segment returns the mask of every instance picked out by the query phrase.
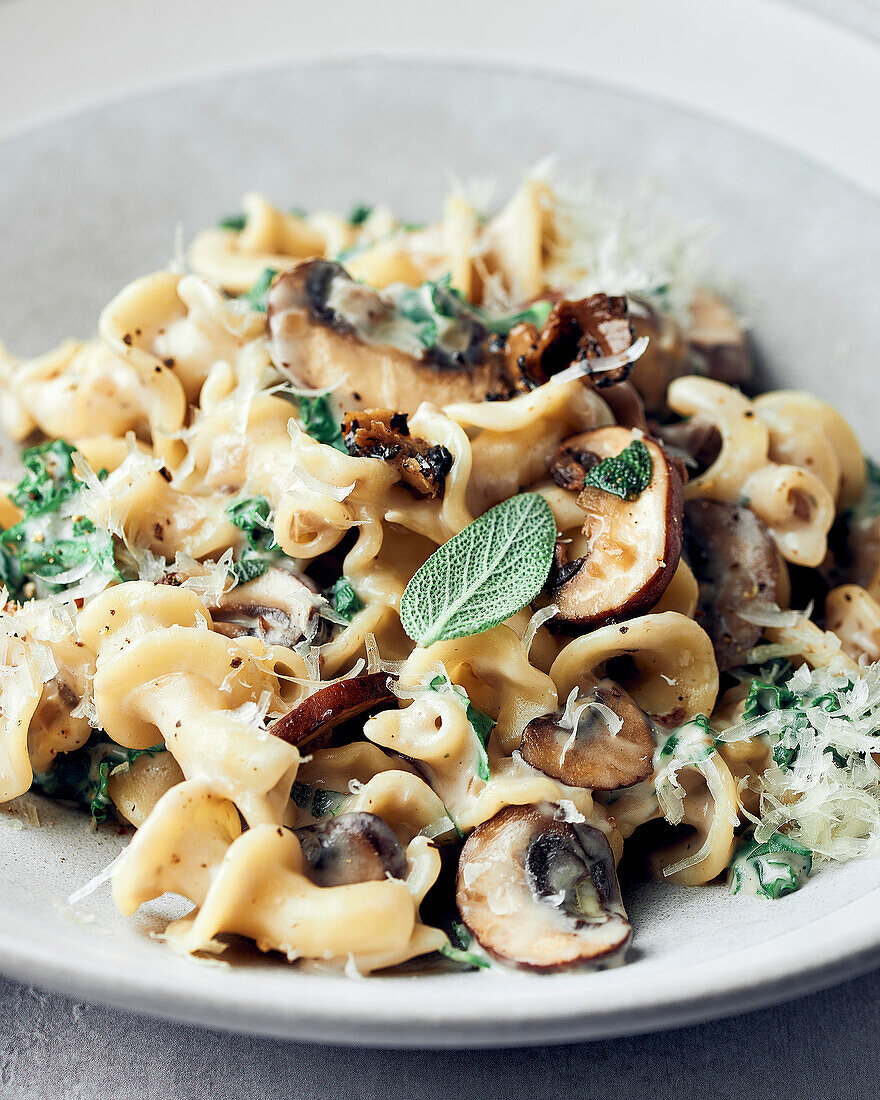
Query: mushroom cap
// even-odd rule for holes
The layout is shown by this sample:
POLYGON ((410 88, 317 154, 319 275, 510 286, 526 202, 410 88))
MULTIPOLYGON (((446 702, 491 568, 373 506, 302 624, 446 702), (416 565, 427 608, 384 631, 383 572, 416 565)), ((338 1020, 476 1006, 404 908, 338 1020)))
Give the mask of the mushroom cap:
POLYGON ((295 831, 300 843, 310 876, 318 886, 331 887, 370 881, 381 881, 389 876, 396 879, 404 879, 407 872, 407 858, 404 850, 390 826, 377 815, 362 811, 341 814, 324 823, 306 826, 295 831))
POLYGON ((411 414, 425 400, 441 406, 456 402, 482 401, 490 394, 508 394, 513 387, 504 341, 496 341, 482 325, 473 324, 469 344, 457 358, 440 355, 434 347, 417 356, 388 343, 369 342, 359 335, 358 326, 389 315, 389 305, 380 292, 354 282, 341 264, 321 259, 305 261, 276 279, 267 297, 267 321, 272 359, 297 385, 312 388, 332 387, 345 409, 386 407, 411 414))
POLYGON ((268 727, 268 732, 301 749, 308 747, 311 751, 329 745, 332 729, 363 713, 397 701, 388 685, 389 673, 377 672, 341 679, 320 688, 268 727))
POLYGON ((461 851, 455 896, 462 919, 484 949, 499 958, 528 969, 547 971, 585 964, 608 966, 620 961, 632 933, 623 906, 612 852, 605 834, 591 825, 567 821, 560 807, 547 803, 507 807, 473 831, 461 851))
POLYGON ((746 337, 734 311, 725 301, 711 291, 700 289, 695 294, 690 307, 690 321, 686 333, 687 349, 695 368, 691 373, 698 373, 730 385, 741 386, 752 380, 754 365, 746 337))
POLYGON ((652 773, 655 742, 651 721, 623 689, 611 681, 605 681, 577 699, 578 715, 574 729, 561 723, 562 713, 548 714, 533 718, 525 728, 520 751, 525 762, 569 786, 608 791, 628 787, 647 779, 652 773), (622 724, 615 729, 614 715, 622 724))
POLYGON ((257 636, 269 645, 281 645, 290 648, 303 640, 316 641, 321 626, 314 600, 315 590, 311 583, 286 569, 270 567, 261 576, 231 589, 209 605, 214 629, 226 637, 257 636))
POLYGON ((712 640, 719 669, 723 671, 742 665, 747 651, 758 642, 762 634, 762 627, 748 622, 738 614, 754 601, 775 602, 781 588, 783 568, 775 542, 763 521, 749 508, 724 502, 701 500, 689 501, 685 508, 685 553, 699 585, 698 621, 712 640))
MULTIPOLYGON (((683 502, 681 481, 675 468, 657 442, 645 436, 644 441, 653 463, 650 483, 635 500, 625 500, 590 485, 582 489, 578 502, 585 512, 584 533, 587 552, 571 561, 566 560, 561 546, 552 597, 558 608, 557 621, 584 627, 620 621, 647 611, 657 603, 675 572, 681 555, 683 502)), ((632 432, 620 427, 609 427, 587 432, 564 441, 559 451, 576 451, 582 466, 593 454, 600 460, 620 454, 632 440, 632 432)))
POLYGON ((662 314, 647 301, 631 299, 632 307, 632 323, 636 338, 646 336, 649 340, 648 346, 640 358, 633 364, 630 380, 643 399, 649 414, 659 414, 667 411, 666 394, 669 383, 675 378, 686 373, 685 348, 680 328, 674 319, 667 314, 662 314))

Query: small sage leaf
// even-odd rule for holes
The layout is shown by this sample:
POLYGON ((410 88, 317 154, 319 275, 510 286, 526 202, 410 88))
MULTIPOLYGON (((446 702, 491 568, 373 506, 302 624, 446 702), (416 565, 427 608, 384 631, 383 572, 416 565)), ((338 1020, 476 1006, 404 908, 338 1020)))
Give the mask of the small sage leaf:
POLYGON ((584 482, 584 487, 594 487, 628 501, 635 500, 650 484, 653 471, 653 461, 646 445, 640 440, 634 440, 620 454, 604 459, 587 472, 584 482))
POLYGON ((437 549, 411 579, 403 594, 400 607, 401 621, 406 633, 420 645, 427 646, 441 640, 477 634, 494 627, 531 602, 541 590, 549 574, 557 533, 553 513, 543 497, 535 493, 522 493, 493 507, 437 549))

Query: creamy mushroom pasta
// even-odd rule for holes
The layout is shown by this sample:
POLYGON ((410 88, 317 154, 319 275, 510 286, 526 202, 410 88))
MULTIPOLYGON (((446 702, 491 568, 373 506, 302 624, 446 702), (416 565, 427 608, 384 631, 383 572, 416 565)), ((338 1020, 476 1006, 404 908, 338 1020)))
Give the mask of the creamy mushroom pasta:
POLYGON ((732 308, 700 282, 692 247, 663 234, 632 234, 597 200, 581 202, 534 176, 493 216, 453 193, 434 225, 407 225, 382 208, 357 207, 349 217, 279 210, 259 195, 194 241, 185 267, 137 277, 101 313, 97 335, 24 362, 0 349, 3 426, 23 447, 23 475, 0 496, 3 661, 0 670, 0 800, 29 792, 84 805, 96 826, 111 817, 131 826, 131 841, 111 871, 113 901, 126 914, 169 892, 192 904, 164 933, 183 952, 221 952, 233 933, 292 960, 311 959, 367 973, 422 956, 430 966, 486 968, 503 962, 541 971, 620 962, 632 937, 617 873, 691 886, 726 878, 732 891, 777 899, 799 888, 822 861, 878 854, 880 813, 880 481, 844 420, 828 404, 800 391, 756 392, 749 346, 732 308))

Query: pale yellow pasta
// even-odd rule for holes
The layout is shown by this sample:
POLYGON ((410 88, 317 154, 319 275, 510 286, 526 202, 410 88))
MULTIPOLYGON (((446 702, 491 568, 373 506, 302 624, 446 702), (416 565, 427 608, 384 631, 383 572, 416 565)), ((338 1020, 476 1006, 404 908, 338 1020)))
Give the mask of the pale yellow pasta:
POLYGON ((856 585, 847 584, 833 589, 826 596, 825 611, 827 630, 838 637, 847 656, 855 660, 864 658, 869 662, 880 660, 880 606, 866 590, 856 585))
POLYGON ((677 612, 669 611, 640 617, 620 626, 609 625, 571 641, 560 653, 550 671, 562 699, 575 687, 583 686, 585 678, 600 677, 606 673, 608 662, 621 657, 629 657, 633 665, 630 674, 619 677, 619 681, 646 712, 660 725, 670 727, 686 722, 698 714, 711 712, 718 689, 718 671, 711 642, 703 630, 692 620, 677 612))
POLYGON ((835 516, 835 496, 816 475, 798 466, 775 463, 770 457, 770 430, 759 416, 752 402, 738 391, 712 379, 689 376, 673 380, 668 391, 668 402, 673 410, 683 416, 699 415, 712 421, 721 436, 721 451, 707 470, 685 484, 685 500, 706 499, 748 504, 770 529, 784 558, 799 565, 817 566, 824 558, 827 546, 827 535, 835 516))

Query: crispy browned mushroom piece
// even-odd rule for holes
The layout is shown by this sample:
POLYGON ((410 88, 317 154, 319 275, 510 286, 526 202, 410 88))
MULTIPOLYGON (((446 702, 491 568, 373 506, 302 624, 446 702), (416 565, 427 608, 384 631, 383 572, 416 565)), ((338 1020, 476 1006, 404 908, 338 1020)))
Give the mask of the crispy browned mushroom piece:
POLYGON ((269 645, 280 645, 290 648, 304 640, 319 644, 327 625, 319 618, 314 599, 316 590, 307 579, 283 569, 270 567, 265 573, 253 580, 237 586, 208 605, 216 631, 228 637, 256 636, 269 645))
MULTIPOLYGON (((652 461, 651 481, 635 500, 626 500, 591 485, 582 489, 578 500, 585 513, 581 544, 570 561, 568 546, 558 546, 556 569, 551 581, 551 596, 558 609, 556 621, 584 627, 628 619, 653 607, 671 580, 680 559, 682 540, 682 486, 678 473, 657 441, 643 438, 652 461)), ((632 441, 632 433, 618 426, 590 431, 564 441, 551 467, 558 477, 577 479, 576 466, 588 471, 595 455, 599 461, 620 454, 632 441)))
POLYGON ((447 448, 410 435, 407 414, 384 409, 366 409, 359 413, 347 412, 343 424, 343 439, 349 454, 355 457, 376 458, 387 462, 400 474, 400 482, 417 498, 434 498, 443 494, 446 476, 452 468, 453 457, 447 448))
POLYGON ((567 821, 559 807, 549 803, 507 807, 473 831, 461 851, 455 899, 463 921, 484 949, 499 958, 529 970, 550 971, 585 964, 603 967, 620 962, 632 932, 622 903, 613 856, 606 835, 591 825, 567 821))
MULTIPOLYGON (((534 385, 539 385, 574 363, 610 356, 624 351, 630 347, 634 338, 626 298, 597 294, 578 300, 561 299, 554 305, 540 333, 536 333, 534 342, 518 361, 520 368, 534 385)), ((597 388, 607 388, 625 380, 632 368, 628 364, 609 371, 601 371, 601 363, 597 363, 597 373, 587 376, 597 388)))
POLYGON ((422 348, 402 327, 396 310, 383 294, 353 280, 341 264, 326 260, 309 260, 277 278, 268 294, 267 319, 273 361, 300 387, 332 387, 344 407, 353 409, 386 407, 411 413, 425 399, 441 406, 454 402, 481 401, 491 394, 508 394, 516 385, 509 371, 506 342, 493 336, 476 318, 451 328, 445 345, 422 348))
POLYGON ((712 640, 719 669, 726 670, 742 665, 747 651, 760 640, 762 628, 743 619, 739 614, 754 601, 775 603, 783 581, 782 572, 784 568, 775 544, 765 524, 747 507, 707 500, 690 501, 685 508, 685 553, 699 584, 699 605, 696 618, 712 640))
POLYGON ((561 723, 564 714, 559 711, 532 719, 525 728, 520 749, 523 759, 532 766, 570 786, 607 791, 628 787, 647 779, 652 773, 655 742, 651 721, 624 690, 612 681, 606 680, 576 700, 576 706, 583 706, 574 729, 561 723))
POLYGON ((378 816, 367 812, 360 811, 342 814, 324 823, 304 827, 296 830, 311 879, 319 886, 332 887, 370 881, 381 881, 388 877, 404 880, 408 866, 405 852, 390 826, 378 816))
POLYGON ((708 290, 697 290, 690 308, 690 322, 685 334, 692 372, 702 374, 730 385, 743 386, 751 380, 754 367, 749 345, 740 323, 731 307, 718 296, 708 290))
POLYGON ((389 687, 389 673, 377 672, 342 679, 320 688, 268 727, 269 732, 301 750, 306 748, 311 752, 329 744, 332 731, 341 724, 368 711, 397 702, 389 687))

